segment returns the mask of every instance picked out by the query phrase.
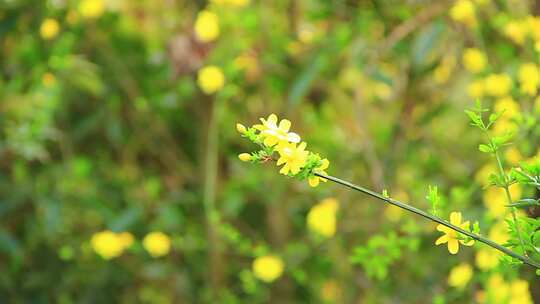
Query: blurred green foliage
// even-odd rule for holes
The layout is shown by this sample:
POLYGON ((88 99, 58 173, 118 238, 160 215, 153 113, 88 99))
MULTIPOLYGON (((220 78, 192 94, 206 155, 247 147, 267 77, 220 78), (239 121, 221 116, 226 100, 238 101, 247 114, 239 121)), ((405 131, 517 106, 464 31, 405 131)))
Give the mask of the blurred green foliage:
MULTIPOLYGON (((457 210, 478 221, 483 233, 493 239, 509 232, 494 229, 507 218, 503 193, 487 186, 494 159, 477 151, 483 137, 469 125, 464 110, 473 107, 473 99, 480 98, 485 106, 505 111, 496 132, 513 131, 513 147, 502 147, 506 170, 538 155, 540 144, 540 99, 536 96, 535 69, 521 70, 523 63, 539 64, 540 38, 533 16, 540 12, 539 1, 488 0, 426 1, 223 0, 203 1, 51 0, 45 1, 0 0, 0 303, 444 303, 529 303, 540 300, 540 282, 532 269, 512 267, 495 259, 485 263, 480 243, 451 257, 445 248, 433 245, 438 235, 433 224, 326 182, 312 189, 307 184, 280 176, 271 164, 255 165, 239 162, 237 155, 253 148, 236 133, 235 122, 251 124, 273 112, 289 119, 310 148, 330 159, 329 173, 361 184, 426 210, 434 207, 442 218, 457 210), (319 235, 306 220, 313 205, 330 196, 339 202, 335 235, 319 235), (117 257, 105 258, 92 237, 106 230, 131 233, 134 243, 117 248, 117 257), (262 273, 271 279, 265 283, 253 262, 255 258, 272 255, 283 261, 283 270, 273 261, 274 273, 262 273), (462 289, 449 285, 449 274, 455 265, 469 264, 475 274, 470 279, 453 270, 462 289), (194 25, 202 9, 216 14, 219 33, 207 19, 198 34, 194 25), (209 65, 219 69, 206 78, 198 72, 209 65), (166 236, 150 242, 145 237, 157 230, 166 236), (464 56, 469 47, 481 52, 464 56)), ((520 213, 531 237, 531 251, 538 250, 538 231, 534 231, 540 209, 533 206, 520 213)), ((535 187, 510 188, 514 198, 537 198, 535 187)), ((116 241, 115 234, 106 234, 105 248, 116 241)))

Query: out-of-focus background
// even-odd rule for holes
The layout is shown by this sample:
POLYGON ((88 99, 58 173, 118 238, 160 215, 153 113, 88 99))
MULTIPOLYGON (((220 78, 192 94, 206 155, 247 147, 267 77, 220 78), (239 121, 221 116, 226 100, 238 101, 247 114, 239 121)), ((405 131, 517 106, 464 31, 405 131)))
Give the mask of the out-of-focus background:
MULTIPOLYGON (((236 155, 256 149, 234 129, 237 122, 250 125, 273 112, 292 121, 292 127, 308 144, 308 148, 330 159, 328 173, 360 184, 427 210, 428 185, 436 185, 441 196, 441 216, 446 218, 451 211, 461 211, 465 219, 478 220, 483 234, 503 244, 506 237, 504 192, 486 187, 488 175, 496 169, 493 159, 477 150, 483 134, 471 127, 464 112, 478 97, 486 107, 505 111, 494 132, 514 131, 514 143, 503 151, 506 169, 538 154, 540 106, 537 91, 540 81, 540 2, 520 0, 395 1, 379 0, 224 0, 202 1, 53 0, 43 1, 2 0, 0 8, 0 303, 519 303, 540 302, 540 281, 531 268, 501 265, 496 253, 481 245, 461 248, 457 255, 450 255, 446 247, 433 244, 440 234, 432 223, 328 182, 315 187, 279 174, 275 165, 242 163, 236 155)), ((513 197, 535 197, 534 188, 511 187, 513 197)))

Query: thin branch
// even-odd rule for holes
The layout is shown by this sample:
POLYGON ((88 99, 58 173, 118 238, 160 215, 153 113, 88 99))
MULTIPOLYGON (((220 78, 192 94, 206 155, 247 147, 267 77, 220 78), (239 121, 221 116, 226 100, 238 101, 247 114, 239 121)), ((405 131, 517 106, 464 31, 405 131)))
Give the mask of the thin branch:
POLYGON ((483 243, 504 253, 505 254, 517 259, 526 264, 536 268, 540 269, 540 263, 532 260, 496 243, 491 240, 474 233, 465 230, 449 223, 441 218, 431 215, 424 211, 401 202, 384 196, 378 193, 332 176, 324 175, 317 173, 313 173, 317 176, 334 182, 349 188, 363 193, 403 209, 421 216, 434 222, 438 223, 476 240, 483 243))

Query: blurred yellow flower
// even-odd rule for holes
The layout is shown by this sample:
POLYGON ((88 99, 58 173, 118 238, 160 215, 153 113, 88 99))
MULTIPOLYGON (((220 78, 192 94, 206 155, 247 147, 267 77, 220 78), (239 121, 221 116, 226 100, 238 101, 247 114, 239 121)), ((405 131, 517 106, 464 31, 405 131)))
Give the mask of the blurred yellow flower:
POLYGON ((297 143, 301 140, 299 135, 293 132, 289 132, 291 126, 291 122, 286 119, 281 120, 278 125, 278 117, 274 114, 270 114, 267 119, 261 118, 259 120, 263 123, 252 126, 256 129, 260 131, 264 139, 263 142, 265 146, 272 147, 278 145, 277 150, 281 150, 282 145, 284 147, 286 143, 297 143))
POLYGON ((456 60, 454 56, 445 56, 441 61, 441 63, 435 68, 434 73, 434 79, 436 83, 441 84, 442 84, 448 81, 455 66, 456 62, 456 60))
POLYGON ((512 146, 505 151, 504 155, 505 159, 509 164, 514 166, 519 164, 523 159, 523 157, 521 153, 516 147, 512 146))
POLYGON ((501 135, 509 133, 513 133, 517 131, 519 127, 519 125, 515 122, 510 119, 504 117, 505 115, 504 113, 502 117, 495 123, 493 127, 493 131, 495 135, 501 135))
POLYGON ((215 93, 223 88, 225 81, 225 77, 223 73, 219 67, 211 65, 212 66, 206 66, 200 69, 198 73, 197 83, 201 90, 206 94, 211 94, 215 93))
POLYGON ((457 0, 451 8, 450 11, 450 16, 454 21, 462 23, 470 27, 476 26, 476 16, 475 7, 473 2, 469 0, 457 0))
POLYGON ((461 289, 465 287, 468 283, 472 277, 473 272, 472 268, 469 264, 463 263, 451 269, 448 279, 448 284, 453 287, 461 289))
POLYGON ((467 87, 467 92, 470 97, 474 99, 483 97, 485 93, 485 83, 483 79, 479 79, 479 80, 472 81, 467 87))
POLYGON ((540 70, 536 64, 532 63, 525 63, 520 66, 518 74, 518 78, 520 83, 520 88, 521 92, 530 96, 536 96, 540 82, 540 70))
POLYGON ((207 10, 202 10, 204 11, 199 12, 196 19, 194 27, 195 33, 198 40, 202 42, 210 42, 214 40, 219 36, 220 32, 219 24, 219 20, 218 16, 214 13, 207 10))
POLYGON ((488 278, 486 289, 489 294, 489 303, 507 303, 507 300, 510 293, 510 289, 508 285, 503 278, 499 273, 495 273, 488 278))
POLYGON ((154 258, 163 256, 168 254, 170 250, 171 244, 170 238, 165 234, 161 232, 151 232, 144 237, 143 242, 143 246, 148 252, 154 258))
POLYGON ((475 258, 476 266, 480 269, 484 271, 486 271, 496 267, 497 266, 499 262, 499 258, 501 255, 498 251, 490 248, 481 248, 476 254, 475 258))
POLYGON ((40 27, 40 34, 42 38, 48 40, 52 39, 56 37, 60 29, 60 28, 59 24, 57 20, 50 18, 46 18, 42 23, 40 27))
POLYGON ((487 60, 485 54, 477 48, 467 48, 463 53, 463 57, 462 59, 464 67, 469 71, 475 73, 483 71, 487 63, 487 60))
POLYGON ((242 153, 238 155, 238 158, 242 161, 246 162, 251 160, 251 155, 248 153, 242 153))
POLYGON ((500 117, 501 120, 510 119, 517 117, 520 113, 521 110, 519 105, 513 98, 509 96, 505 96, 496 100, 494 107, 495 112, 502 112, 501 119, 500 117))
POLYGON ((123 252, 125 248, 124 244, 116 233, 106 230, 94 234, 91 238, 90 242, 92 247, 96 253, 106 260, 108 260, 120 256, 123 252))
MULTIPOLYGON (((321 165, 314 169, 314 172, 325 175, 327 175, 326 171, 325 171, 329 166, 330 162, 326 159, 322 159, 321 164, 321 165)), ((308 178, 308 182, 311 187, 314 187, 318 186, 320 180, 321 181, 325 182, 328 180, 327 179, 316 176, 312 176, 308 178)))
POLYGON ((78 10, 80 14, 83 18, 92 19, 100 17, 104 12, 105 10, 105 4, 103 0, 83 0, 79 2, 78 10))
POLYGON ((256 277, 261 280, 268 283, 272 282, 278 278, 282 275, 284 269, 284 265, 283 261, 279 257, 272 255, 267 255, 265 256, 259 257, 254 260, 252 264, 252 270, 255 276, 256 277))
POLYGON ((49 87, 53 85, 56 81, 56 79, 54 75, 48 72, 46 72, 42 77, 42 84, 47 87, 49 87))
POLYGON ((515 44, 522 45, 525 41, 525 39, 528 33, 528 23, 523 21, 516 20, 512 21, 511 21, 506 24, 503 30, 504 35, 511 39, 515 44))
POLYGON ((282 174, 286 175, 290 173, 294 175, 298 173, 303 166, 305 165, 309 152, 305 150, 307 145, 304 141, 297 146, 296 143, 286 143, 282 145, 278 151, 280 156, 277 162, 277 166, 283 165, 279 172, 282 174))
POLYGON ((503 221, 499 221, 490 228, 488 235, 489 239, 501 245, 506 243, 509 238, 508 229, 507 224, 503 221))
POLYGON ((487 186, 489 183, 489 178, 491 174, 495 174, 497 171, 497 167, 491 162, 489 162, 482 167, 476 172, 475 177, 475 181, 479 183, 479 184, 483 186, 487 186))
POLYGON ((338 208, 338 201, 333 198, 328 198, 323 200, 319 203, 311 208, 307 216, 307 224, 309 229, 325 237, 331 237, 335 235, 336 229, 336 215, 338 208))
POLYGON ((499 218, 504 217, 507 210, 505 206, 507 202, 506 201, 504 190, 500 188, 494 187, 490 187, 484 191, 483 196, 483 202, 485 206, 488 210, 489 215, 494 218, 499 218))
POLYGON ((508 303, 511 304, 533 304, 533 303, 529 290, 529 284, 526 280, 515 280, 510 283, 510 293, 511 295, 508 303))
MULTIPOLYGON (((461 234, 452 229, 440 224, 435 228, 445 234, 438 238, 435 243, 437 245, 447 243, 448 250, 452 254, 457 254, 459 250, 459 243, 466 246, 471 246, 474 244, 474 240, 465 241, 459 238, 464 237, 461 234)), ((450 215, 450 223, 461 228, 465 230, 469 230, 470 222, 468 221, 461 223, 462 217, 461 212, 452 212, 450 215)))
POLYGON ((116 235, 118 237, 120 242, 124 248, 128 248, 133 244, 134 240, 134 238, 132 234, 128 232, 122 232, 116 235))
POLYGON ((488 75, 485 79, 485 90, 488 95, 495 97, 500 97, 504 96, 508 94, 512 86, 512 81, 510 77, 506 74, 502 73, 503 74, 492 74, 488 75))
POLYGON ((229 5, 235 7, 242 7, 247 6, 250 2, 250 0, 210 0, 210 4, 211 3, 218 5, 229 5))

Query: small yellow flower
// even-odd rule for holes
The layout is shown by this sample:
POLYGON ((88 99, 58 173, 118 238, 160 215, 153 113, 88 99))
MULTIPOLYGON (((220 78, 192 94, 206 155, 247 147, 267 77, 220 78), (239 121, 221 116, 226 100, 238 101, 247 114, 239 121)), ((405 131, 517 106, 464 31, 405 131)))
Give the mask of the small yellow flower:
POLYGON ((488 95, 495 97, 500 97, 504 96, 508 94, 512 86, 512 81, 510 77, 506 74, 502 73, 503 74, 491 74, 486 77, 485 82, 485 90, 488 95))
POLYGON ((490 248, 481 248, 477 253, 475 257, 475 262, 477 267, 482 270, 485 271, 495 268, 498 265, 499 261, 500 253, 496 250, 494 250, 490 248))
POLYGON ((489 183, 489 177, 497 172, 497 167, 491 162, 486 164, 477 171, 475 175, 475 181, 479 183, 479 184, 483 186, 487 186, 489 183))
POLYGON ((133 244, 134 240, 134 238, 132 234, 128 232, 122 232, 116 235, 118 237, 120 242, 124 248, 128 248, 133 244))
POLYGON ((501 119, 503 120, 507 119, 505 120, 511 119, 517 117, 520 113, 521 112, 519 104, 511 97, 508 96, 497 99, 494 106, 494 110, 497 112, 502 112, 501 119))
POLYGON ((251 155, 248 153, 242 153, 238 155, 238 158, 242 161, 246 162, 251 160, 251 155))
POLYGON ((520 151, 515 147, 511 147, 507 149, 504 154, 505 159, 507 160, 509 164, 514 166, 519 164, 523 159, 523 157, 520 151))
POLYGON ((83 0, 79 2, 79 4, 78 9, 81 16, 84 18, 90 19, 94 19, 99 17, 104 13, 105 9, 105 4, 103 0, 83 0))
POLYGON ((170 250, 171 244, 170 238, 165 234, 161 232, 151 232, 144 237, 143 242, 143 246, 149 253, 153 257, 157 258, 168 254, 170 250))
POLYGON ((470 97, 475 99, 477 98, 481 98, 484 96, 485 92, 485 84, 484 80, 480 79, 472 82, 467 86, 467 92, 470 97))
MULTIPOLYGON (((314 169, 314 172, 325 175, 327 175, 328 174, 324 171, 329 167, 330 161, 329 163, 328 159, 324 159, 321 161, 321 165, 314 169)), ((308 178, 308 182, 311 187, 315 187, 318 186, 320 180, 321 181, 325 182, 328 180, 327 179, 316 176, 312 176, 308 178)))
POLYGON ((57 20, 50 18, 46 18, 42 23, 40 27, 40 34, 43 39, 50 40, 56 37, 60 29, 60 28, 59 24, 57 20))
POLYGON ((469 264, 463 263, 451 269, 448 279, 448 284, 453 287, 461 289, 465 287, 468 283, 472 277, 473 272, 472 268, 469 264))
POLYGON ((454 21, 462 23, 470 27, 476 26, 476 16, 475 7, 472 1, 468 0, 457 0, 450 10, 450 16, 454 21))
POLYGON ((268 255, 259 257, 254 260, 252 264, 252 270, 255 276, 256 277, 261 280, 268 283, 272 282, 281 276, 283 272, 284 268, 284 264, 281 258, 273 255, 268 255))
POLYGON ((489 303, 507 303, 508 298, 510 294, 510 288, 508 284, 504 280, 501 274, 495 273, 488 278, 486 289, 489 294, 489 303))
POLYGON ((474 48, 469 48, 464 51, 462 61, 463 59, 463 64, 466 69, 471 72, 476 73, 483 71, 486 65, 487 61, 486 57, 484 53, 478 49, 474 48))
POLYGON ((529 284, 526 280, 515 280, 510 283, 510 291, 511 295, 508 303, 511 304, 533 304, 532 298, 529 291, 529 284))
POLYGON ((49 87, 53 85, 56 81, 56 79, 54 75, 48 72, 42 76, 42 84, 47 87, 49 87))
POLYGON ((287 143, 296 143, 300 142, 300 136, 293 132, 289 132, 291 126, 291 122, 286 119, 281 120, 278 125, 278 118, 276 114, 272 114, 266 119, 260 118, 262 124, 254 125, 254 128, 260 131, 264 139, 263 143, 267 146, 271 147, 275 145, 281 146, 287 143))
POLYGON ((509 238, 508 228, 505 222, 504 221, 500 221, 498 222, 492 226, 488 234, 489 239, 490 239, 499 244, 505 244, 509 238))
POLYGON ((520 82, 520 88, 521 92, 530 96, 536 96, 540 82, 540 70, 536 64, 532 63, 526 63, 520 66, 518 74, 518 78, 520 82))
MULTIPOLYGON (((439 224, 436 229, 444 233, 444 235, 438 238, 435 243, 437 245, 447 243, 448 250, 452 254, 457 254, 459 250, 459 243, 466 246, 471 246, 474 244, 474 240, 464 241, 466 240, 459 239, 461 235, 456 231, 441 224, 439 224)), ((462 217, 461 212, 452 212, 450 215, 450 223, 461 228, 465 230, 469 230, 470 222, 468 221, 461 223, 462 217)))
POLYGON ((307 218, 307 224, 309 229, 325 237, 331 237, 335 235, 336 229, 336 214, 339 206, 337 200, 333 198, 327 198, 322 201, 318 204, 312 207, 308 213, 307 218))
POLYGON ((223 88, 225 82, 225 78, 223 73, 219 67, 211 65, 212 66, 207 66, 200 69, 198 73, 198 77, 197 81, 198 85, 204 93, 209 95, 215 93, 223 88))
POLYGON ((514 20, 516 21, 511 21, 506 24, 503 30, 504 34, 514 42, 519 45, 522 45, 525 41, 525 39, 528 33, 528 26, 527 22, 514 20))
POLYGON ((198 13, 197 18, 195 22, 194 28, 197 39, 202 42, 210 42, 214 40, 219 36, 220 32, 219 24, 219 20, 218 16, 214 13, 207 10, 204 10, 198 13))
POLYGON ((294 175, 298 173, 303 166, 305 165, 309 152, 305 150, 307 145, 304 141, 297 146, 296 143, 286 143, 280 146, 280 150, 279 151, 280 157, 277 162, 277 166, 283 165, 279 172, 282 174, 287 175, 290 173, 294 175))
POLYGON ((94 234, 90 241, 92 247, 96 253, 106 260, 109 260, 116 257, 120 256, 123 252, 125 248, 124 243, 120 239, 117 234, 111 231, 105 230, 94 234))

